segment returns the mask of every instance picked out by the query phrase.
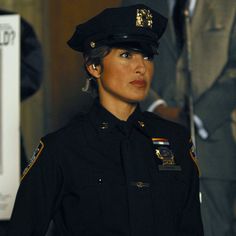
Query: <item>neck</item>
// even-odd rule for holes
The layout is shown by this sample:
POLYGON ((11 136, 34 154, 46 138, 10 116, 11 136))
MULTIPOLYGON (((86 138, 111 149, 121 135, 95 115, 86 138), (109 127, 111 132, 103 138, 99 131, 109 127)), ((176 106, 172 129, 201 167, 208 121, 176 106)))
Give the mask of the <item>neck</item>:
POLYGON ((111 98, 111 100, 103 99, 101 96, 100 99, 99 99, 102 106, 116 117, 121 120, 126 121, 127 121, 129 117, 133 112, 135 109, 137 105, 136 103, 130 103, 121 101, 117 101, 114 103, 111 98))

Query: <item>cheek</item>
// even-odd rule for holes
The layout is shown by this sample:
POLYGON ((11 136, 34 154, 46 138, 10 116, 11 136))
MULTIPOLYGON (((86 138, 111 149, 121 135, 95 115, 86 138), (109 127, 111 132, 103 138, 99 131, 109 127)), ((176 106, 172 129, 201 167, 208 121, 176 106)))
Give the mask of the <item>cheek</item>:
POLYGON ((127 66, 124 65, 120 63, 121 64, 117 63, 112 65, 112 64, 108 67, 105 68, 102 75, 103 80, 106 84, 113 85, 117 85, 117 86, 122 84, 122 80, 123 81, 127 79, 127 75, 129 74, 127 66))
POLYGON ((107 83, 114 83, 112 82, 116 81, 116 77, 118 77, 119 73, 120 72, 116 70, 115 67, 109 67, 105 69, 102 74, 103 81, 107 83))
POLYGON ((152 81, 154 72, 154 65, 152 62, 151 64, 147 66, 147 79, 150 83, 152 81))

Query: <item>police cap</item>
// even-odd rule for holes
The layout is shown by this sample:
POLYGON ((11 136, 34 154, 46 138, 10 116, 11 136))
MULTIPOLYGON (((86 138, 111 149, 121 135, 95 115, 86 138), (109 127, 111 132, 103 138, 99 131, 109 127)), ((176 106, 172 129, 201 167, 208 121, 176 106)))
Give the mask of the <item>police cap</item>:
POLYGON ((157 53, 157 49, 159 44, 159 40, 165 30, 167 23, 167 19, 159 13, 143 4, 138 4, 125 7, 113 8, 108 8, 86 22, 77 26, 75 31, 68 43, 69 46, 73 49, 80 52, 86 52, 92 49, 107 45, 114 45, 124 43, 133 43, 141 45, 141 47, 151 50, 152 53, 157 53))

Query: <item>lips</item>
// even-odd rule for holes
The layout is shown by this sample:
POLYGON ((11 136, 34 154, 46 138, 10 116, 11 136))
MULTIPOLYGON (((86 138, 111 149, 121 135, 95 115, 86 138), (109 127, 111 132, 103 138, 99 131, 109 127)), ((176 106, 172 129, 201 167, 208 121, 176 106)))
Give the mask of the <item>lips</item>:
POLYGON ((146 87, 147 84, 145 80, 134 80, 129 83, 136 87, 141 88, 146 87))

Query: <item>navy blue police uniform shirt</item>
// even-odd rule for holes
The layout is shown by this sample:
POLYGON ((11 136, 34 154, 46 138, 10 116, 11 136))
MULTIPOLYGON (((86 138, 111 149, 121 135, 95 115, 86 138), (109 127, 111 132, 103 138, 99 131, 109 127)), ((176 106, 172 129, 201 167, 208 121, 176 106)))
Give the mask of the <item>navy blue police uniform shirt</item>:
POLYGON ((52 134, 48 135, 41 140, 38 148, 28 167, 23 174, 16 200, 9 229, 8 236, 40 236, 44 235, 52 218, 57 229, 57 235, 110 236, 152 236, 156 235, 167 236, 203 236, 199 202, 199 191, 198 172, 190 147, 188 134, 181 126, 162 119, 153 114, 146 112, 141 112, 138 106, 126 123, 118 119, 96 102, 87 114, 81 114, 66 127, 52 134))

